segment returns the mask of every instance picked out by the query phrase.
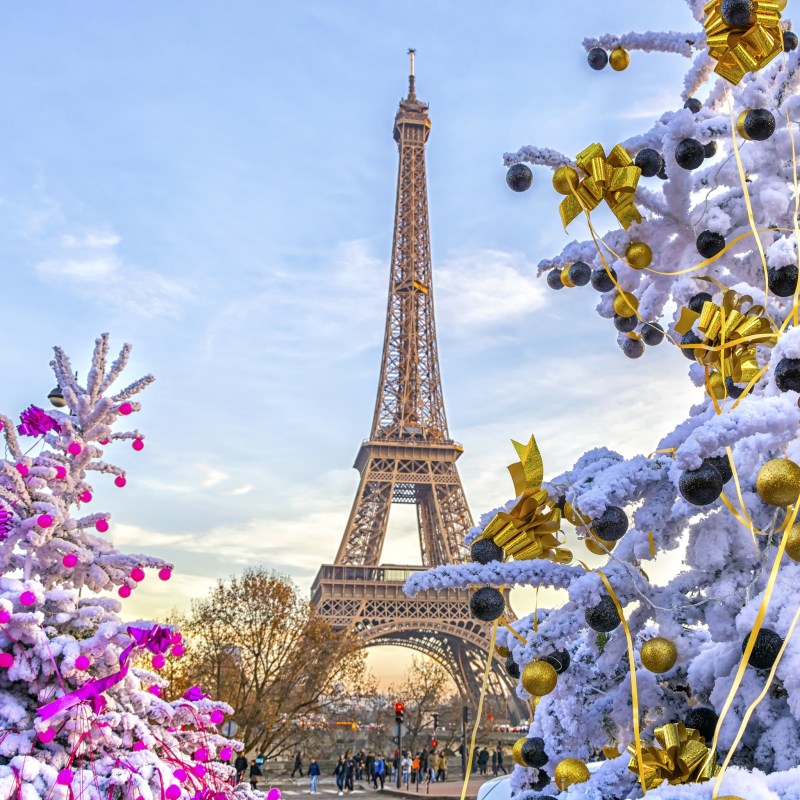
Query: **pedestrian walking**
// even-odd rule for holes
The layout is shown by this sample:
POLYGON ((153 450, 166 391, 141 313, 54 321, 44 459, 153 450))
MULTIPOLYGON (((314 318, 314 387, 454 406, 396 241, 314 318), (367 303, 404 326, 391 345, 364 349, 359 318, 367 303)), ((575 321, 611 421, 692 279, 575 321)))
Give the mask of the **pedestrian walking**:
POLYGON ((504 756, 501 743, 498 742, 496 753, 497 753, 497 766, 498 772, 502 770, 504 775, 508 774, 506 769, 504 766, 504 756))
POLYGON ((405 753, 400 763, 402 774, 402 781, 407 789, 409 785, 410 774, 412 769, 412 760, 407 753, 405 753))
POLYGON ((440 759, 440 756, 438 752, 434 750, 431 755, 430 763, 430 767, 431 777, 434 782, 438 779, 438 775, 440 759))
POLYGON ((493 777, 497 777, 498 773, 498 757, 497 750, 493 749, 491 756, 492 769, 493 777))
POLYGON ((479 774, 487 774, 487 768, 489 760, 489 751, 484 746, 479 753, 478 758, 478 770, 479 774))
POLYGON ((384 787, 386 768, 386 763, 383 756, 378 756, 375 760, 373 765, 374 777, 374 788, 378 789, 378 783, 380 783, 380 790, 383 791, 384 787))
POLYGON ((291 777, 294 778, 295 772, 299 772, 301 778, 304 776, 302 766, 301 752, 297 752, 295 757, 293 771, 292 769, 291 777))
POLYGON ((252 789, 255 790, 257 789, 258 780, 262 775, 262 771, 259 765, 257 764, 255 759, 250 761, 249 775, 249 779, 252 789))
POLYGON ((312 756, 308 770, 308 775, 310 779, 310 786, 309 793, 314 794, 318 793, 318 783, 321 772, 321 770, 316 758, 312 756))
POLYGON ((345 760, 345 792, 354 792, 354 778, 356 763, 352 753, 348 751, 347 757, 345 760))
POLYGON ((236 784, 240 783, 244 780, 244 775, 248 767, 248 760, 243 754, 239 754, 234 762, 234 766, 236 773, 236 784))
POLYGON ((439 761, 439 765, 437 773, 437 780, 442 781, 446 781, 447 766, 447 762, 445 753, 443 752, 440 756, 439 761))
POLYGON ((421 761, 420 754, 421 753, 417 752, 414 757, 411 764, 411 777, 412 783, 419 784, 420 775, 421 761))
POLYGON ((337 763, 333 772, 338 789, 338 794, 339 796, 343 795, 346 765, 344 756, 340 755, 337 763))

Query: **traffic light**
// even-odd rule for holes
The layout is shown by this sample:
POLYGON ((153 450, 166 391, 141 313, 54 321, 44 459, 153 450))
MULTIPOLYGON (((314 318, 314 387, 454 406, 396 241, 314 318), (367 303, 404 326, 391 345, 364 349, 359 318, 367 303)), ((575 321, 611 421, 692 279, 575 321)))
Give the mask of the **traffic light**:
POLYGON ((404 703, 399 701, 395 703, 396 723, 402 723, 404 718, 404 712, 405 708, 404 703))
POLYGON ((438 739, 433 738, 431 741, 431 748, 434 749, 436 748, 438 743, 437 740, 438 739))

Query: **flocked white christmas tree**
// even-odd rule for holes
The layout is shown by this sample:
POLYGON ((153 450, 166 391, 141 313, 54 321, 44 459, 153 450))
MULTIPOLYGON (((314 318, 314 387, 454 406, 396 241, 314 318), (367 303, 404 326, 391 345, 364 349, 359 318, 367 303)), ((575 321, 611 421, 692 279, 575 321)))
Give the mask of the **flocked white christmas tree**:
POLYGON ((31 406, 22 413, 20 424, 0 415, 7 454, 0 467, 0 797, 27 800, 50 798, 57 800, 223 800, 233 796, 232 768, 227 763, 238 745, 219 735, 217 728, 231 710, 194 687, 176 700, 166 701, 167 682, 158 674, 167 659, 181 657, 183 646, 179 632, 150 622, 124 623, 119 615, 122 602, 108 592, 127 598, 149 571, 168 581, 173 566, 153 557, 120 553, 109 539, 109 514, 93 510, 95 490, 105 491, 107 485, 126 486, 125 472, 102 459, 107 445, 130 443, 136 451, 142 449, 144 436, 137 431, 116 430, 140 405, 132 399, 154 379, 149 375, 116 392, 111 388, 126 366, 130 349, 126 344, 113 364, 107 365, 108 335, 98 338, 84 387, 80 384, 65 353, 57 347, 52 365, 60 390, 51 395, 64 409, 47 411, 31 406))
POLYGON ((649 131, 603 150, 587 130, 587 149, 576 158, 534 146, 506 156, 509 185, 518 191, 530 186, 532 174, 525 162, 551 168, 564 226, 589 226, 589 235, 539 265, 551 288, 601 292, 597 311, 620 331, 618 342, 627 357, 647 357, 648 346, 674 347, 676 358, 690 358, 689 378, 706 392, 685 421, 653 446, 653 454, 627 459, 602 447, 585 454, 570 470, 543 483, 535 441, 518 445, 519 462, 511 467, 519 499, 484 516, 470 535, 475 563, 441 567, 411 577, 406 590, 477 586, 472 608, 488 620, 503 613, 496 589, 518 584, 565 589, 569 598, 563 607, 512 623, 517 636, 500 624, 496 644, 521 672, 519 696, 539 699, 529 737, 515 748, 514 790, 528 798, 568 789, 570 797, 610 800, 647 794, 665 798, 734 795, 751 800, 800 797, 800 638, 793 634, 800 610, 800 528, 795 522, 800 488, 800 328, 798 324, 798 169, 800 102, 797 39, 781 14, 786 3, 752 0, 686 0, 699 28, 688 33, 609 35, 583 42, 593 68, 610 65, 624 70, 630 50, 673 52, 691 59, 680 108, 664 113, 649 131), (683 567, 659 585, 650 582, 661 553, 683 550, 683 567), (608 205, 621 225, 601 235, 592 226, 591 211, 608 205), (603 567, 588 571, 579 561, 584 547, 608 557, 603 567), (603 748, 609 759, 590 775, 582 763, 596 759, 603 748))

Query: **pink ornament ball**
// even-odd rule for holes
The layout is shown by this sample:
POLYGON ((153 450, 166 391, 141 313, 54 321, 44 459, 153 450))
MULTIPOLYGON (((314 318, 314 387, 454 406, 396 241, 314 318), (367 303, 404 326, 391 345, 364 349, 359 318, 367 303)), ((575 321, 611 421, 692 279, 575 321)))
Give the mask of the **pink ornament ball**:
POLYGON ((131 587, 126 584, 123 585, 118 588, 118 595, 123 598, 128 598, 131 594, 131 587))
POLYGON ((78 558, 76 554, 71 553, 65 555, 62 559, 62 563, 64 567, 69 568, 74 568, 78 562, 78 558))
POLYGON ((46 728, 45 730, 39 731, 37 735, 40 741, 44 743, 48 743, 54 739, 55 735, 55 731, 51 728, 46 728))
POLYGON ((177 768, 179 769, 174 770, 173 775, 176 780, 183 781, 187 779, 188 775, 186 771, 181 768, 177 768))
POLYGON ((80 501, 84 503, 90 503, 93 497, 90 491, 83 491, 79 496, 80 501))
POLYGON ((99 440, 99 444, 104 445, 104 446, 109 444, 110 440, 108 439, 101 439, 103 440, 99 440))
POLYGON ((140 451, 144 449, 144 440, 137 438, 132 443, 132 448, 136 451, 140 451))
POLYGON ((219 756, 221 760, 225 761, 229 761, 232 756, 232 749, 226 746, 222 748, 219 752, 219 756))
POLYGON ((171 784, 173 785, 168 786, 165 793, 167 800, 178 800, 181 794, 181 790, 179 786, 175 784, 171 784))
POLYGON ((30 591, 25 591, 20 594, 19 600, 22 605, 28 607, 34 605, 36 602, 36 596, 34 592, 30 591))
POLYGON ((153 685, 148 688, 148 692, 156 696, 161 696, 162 692, 161 688, 157 685, 153 685))
POLYGON ((119 413, 126 416, 132 413, 133 410, 131 404, 127 402, 123 402, 119 407, 119 413))
POLYGON ((216 792, 213 796, 213 800, 228 800, 228 796, 226 793, 222 792, 216 792))
POLYGON ((191 769, 191 771, 196 777, 201 778, 206 774, 206 768, 201 764, 195 764, 191 769))
POLYGON ((223 711, 219 709, 216 709, 211 712, 210 717, 210 721, 215 724, 221 724, 224 720, 225 716, 223 711))
POLYGON ((37 519, 37 523, 40 527, 45 528, 50 527, 53 523, 53 517, 49 514, 40 514, 37 519))
POLYGON ((28 474, 29 470, 27 466, 20 462, 16 464, 16 468, 20 475, 24 477, 28 474))
POLYGON ((139 582, 143 581, 145 579, 146 575, 144 571, 141 567, 134 567, 131 571, 130 576, 134 581, 139 582))
POLYGON ((280 800, 281 796, 281 791, 276 787, 272 787, 267 794, 267 800, 280 800))
POLYGON ((71 442, 68 446, 68 452, 73 455, 79 455, 82 449, 81 446, 78 442, 71 442))
POLYGON ((125 486, 127 482, 125 477, 121 475, 120 475, 115 478, 114 482, 117 487, 121 488, 125 486))
POLYGON ((76 658, 75 663, 75 668, 79 670, 86 670, 90 667, 91 663, 90 659, 86 655, 81 655, 76 658))
POLYGON ((154 669, 158 670, 162 669, 165 665, 166 661, 163 655, 155 655, 152 659, 152 665, 154 669))
POLYGON ((174 657, 179 658, 183 656, 185 652, 183 645, 179 644, 174 645, 171 650, 171 655, 174 657))
POLYGON ((67 473, 66 469, 62 466, 56 466, 56 479, 61 480, 65 480, 67 473))
POLYGON ((96 530, 101 533, 104 533, 108 531, 109 527, 108 521, 104 519, 100 519, 96 521, 95 526, 96 530))
POLYGON ((209 757, 208 752, 206 748, 200 748, 194 752, 193 756, 194 760, 201 762, 207 761, 209 757))
POLYGON ((0 609, 0 624, 4 624, 10 621, 11 617, 11 613, 4 609, 0 609))
POLYGON ((58 774, 57 779, 57 784, 67 786, 72 784, 73 780, 73 772, 69 768, 61 770, 58 774))
POLYGON ((142 751, 146 749, 146 746, 144 742, 138 741, 134 743, 133 748, 134 751, 142 751))
POLYGON ((172 571, 169 567, 165 567, 160 569, 158 575, 159 579, 163 581, 168 581, 172 576, 172 571))
POLYGON ((4 652, 0 654, 0 668, 8 669, 12 666, 14 662, 14 657, 12 653, 4 652))

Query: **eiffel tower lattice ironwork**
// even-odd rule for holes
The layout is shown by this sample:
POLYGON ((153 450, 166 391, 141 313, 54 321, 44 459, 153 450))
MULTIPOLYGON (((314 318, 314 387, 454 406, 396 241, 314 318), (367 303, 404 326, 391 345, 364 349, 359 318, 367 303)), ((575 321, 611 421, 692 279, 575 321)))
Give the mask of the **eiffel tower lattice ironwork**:
MULTIPOLYGON (((412 49, 408 96, 401 101, 394 123, 394 138, 400 150, 387 317, 379 386, 370 438, 362 443, 354 465, 362 474, 354 503, 334 564, 322 566, 312 587, 312 604, 337 630, 352 629, 367 646, 392 644, 411 648, 432 657, 452 675, 466 702, 477 703, 489 646, 489 626, 471 616, 467 590, 427 591, 410 598, 401 591, 404 581, 415 570, 465 560, 463 538, 473 523, 455 463, 464 450, 449 436, 443 400, 435 329, 425 159, 425 146, 430 130, 427 105, 416 98, 413 53, 412 49), (423 566, 379 565, 392 502, 416 505, 423 566)), ((523 715, 510 680, 497 656, 490 673, 489 704, 495 714, 510 710, 512 718, 523 715)))

